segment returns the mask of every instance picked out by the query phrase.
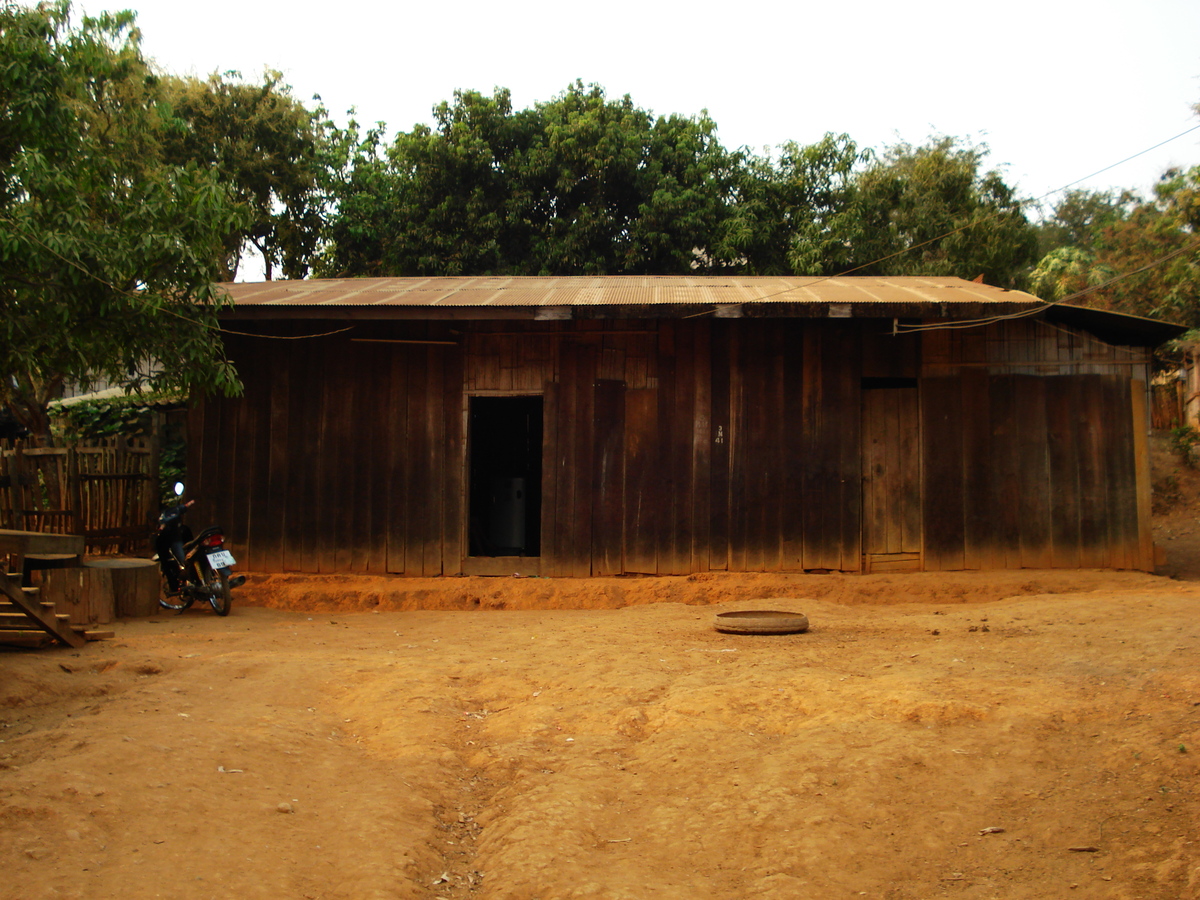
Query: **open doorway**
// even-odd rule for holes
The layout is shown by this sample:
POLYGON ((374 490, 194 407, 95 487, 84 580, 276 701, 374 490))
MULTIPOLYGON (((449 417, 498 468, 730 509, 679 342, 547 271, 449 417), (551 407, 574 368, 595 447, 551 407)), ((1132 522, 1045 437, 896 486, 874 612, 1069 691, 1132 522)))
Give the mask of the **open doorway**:
POLYGON ((469 397, 469 555, 476 557, 521 556, 540 557, 540 522, 542 455, 543 402, 542 396, 490 397, 469 397))

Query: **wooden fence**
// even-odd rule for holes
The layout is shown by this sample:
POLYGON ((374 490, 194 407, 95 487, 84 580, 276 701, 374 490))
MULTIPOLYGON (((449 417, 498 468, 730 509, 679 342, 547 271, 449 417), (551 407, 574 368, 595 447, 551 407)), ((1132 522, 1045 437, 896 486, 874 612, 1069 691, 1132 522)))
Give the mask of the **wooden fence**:
POLYGON ((24 446, 21 442, 0 447, 0 528, 84 535, 90 552, 113 553, 135 553, 145 551, 159 508, 159 448, 156 440, 116 438, 91 446, 36 448, 24 446))

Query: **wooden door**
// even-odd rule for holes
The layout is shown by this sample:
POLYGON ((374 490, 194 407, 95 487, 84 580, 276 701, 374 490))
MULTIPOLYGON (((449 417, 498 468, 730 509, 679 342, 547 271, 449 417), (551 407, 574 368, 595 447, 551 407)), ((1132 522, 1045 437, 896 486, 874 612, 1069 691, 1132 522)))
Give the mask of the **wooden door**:
POLYGON ((918 392, 917 387, 879 387, 862 390, 863 414, 862 428, 863 450, 863 547, 865 571, 921 571, 922 565, 920 442, 918 392))

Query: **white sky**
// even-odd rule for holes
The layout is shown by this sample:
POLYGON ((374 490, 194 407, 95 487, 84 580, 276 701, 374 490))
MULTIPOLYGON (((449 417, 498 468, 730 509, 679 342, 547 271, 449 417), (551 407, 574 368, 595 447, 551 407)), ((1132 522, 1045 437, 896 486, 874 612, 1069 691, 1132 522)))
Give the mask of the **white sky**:
MULTIPOLYGON (((862 0, 858 3, 746 0, 738 2, 625 0, 584 4, 545 0, 413 2, 212 0, 192 4, 177 0, 76 0, 82 10, 136 9, 146 54, 172 73, 201 75, 235 68, 254 78, 266 67, 280 69, 301 100, 318 92, 337 121, 354 105, 360 122, 386 121, 392 131, 431 121, 431 107, 460 88, 490 93, 496 85, 511 88, 515 109, 553 98, 575 79, 602 84, 611 99, 629 93, 635 104, 659 114, 710 112, 724 146, 774 147, 787 140, 812 143, 828 131, 849 133, 861 146, 881 148, 900 139, 919 144, 934 133, 968 138, 990 146, 989 166, 999 167, 1024 196, 1040 196, 1200 124, 1191 106, 1200 102, 1200 0, 1020 0, 984 4, 961 0, 862 0)), ((1085 183, 1091 188, 1130 187, 1145 191, 1168 165, 1200 165, 1200 130, 1085 183)))

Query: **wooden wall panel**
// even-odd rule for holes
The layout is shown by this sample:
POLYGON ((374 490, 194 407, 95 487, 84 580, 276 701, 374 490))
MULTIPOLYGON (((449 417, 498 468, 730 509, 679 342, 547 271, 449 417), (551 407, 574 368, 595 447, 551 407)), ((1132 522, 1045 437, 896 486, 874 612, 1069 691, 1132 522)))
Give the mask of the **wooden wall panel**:
POLYGON ((669 446, 669 465, 675 477, 673 510, 668 572, 672 574, 688 574, 694 571, 694 512, 697 487, 694 468, 695 400, 696 390, 695 339, 696 329, 689 323, 682 323, 675 340, 675 373, 672 415, 672 440, 669 446))
MULTIPOLYGON (((990 511, 995 526, 994 539, 994 564, 988 568, 1020 567, 1020 534, 1017 459, 1019 427, 1016 417, 1016 385, 1012 376, 1000 376, 992 379, 990 392, 992 433, 992 476, 993 486, 989 496, 995 498, 995 504, 990 511)), ((968 493, 963 500, 968 508, 978 505, 978 499, 968 493)), ((964 394, 963 401, 964 407, 975 400, 964 394)))
POLYGON ((631 389, 625 392, 624 433, 625 482, 623 539, 624 547, 624 572, 654 574, 658 568, 657 550, 661 511, 655 503, 653 486, 658 476, 657 466, 659 427, 657 389, 631 389))
POLYGON ((442 395, 443 417, 442 437, 445 450, 442 480, 445 486, 443 494, 443 574, 457 574, 462 572, 462 561, 469 550, 465 544, 467 523, 466 495, 465 414, 463 385, 465 369, 463 351, 457 347, 442 350, 444 375, 442 395))
MULTIPOLYGON (((862 378, 908 378, 918 364, 913 343, 892 345, 874 322, 702 320, 493 325, 489 334, 467 334, 463 348, 423 343, 354 345, 345 336, 287 344, 251 338, 230 339, 229 350, 248 384, 245 398, 200 403, 190 425, 195 492, 230 533, 231 543, 250 569, 320 572, 349 571, 442 574, 459 572, 465 551, 465 391, 543 392, 542 573, 564 575, 731 570, 859 569, 863 552, 894 554, 923 549, 926 567, 1138 566, 1148 557, 1129 380, 1121 375, 1030 375, 1046 355, 1095 351, 1012 323, 976 334, 926 335, 923 370, 959 363, 953 374, 921 378, 918 388, 872 385, 909 405, 877 411, 862 393, 862 378), (901 469, 919 457, 924 471, 905 482, 925 487, 919 504, 893 494, 862 494, 874 468, 901 469), (1000 373, 961 362, 978 356, 1010 367, 1000 373), (522 336, 521 326, 547 330, 522 336)), ((435 323, 408 323, 404 339, 450 340, 451 333, 435 323)))
POLYGON ((594 470, 593 483, 594 487, 591 574, 596 575, 616 575, 622 573, 622 543, 625 460, 624 447, 624 425, 625 403, 623 382, 611 380, 596 380, 594 406, 596 423, 593 459, 594 470))
POLYGON ((446 524, 445 515, 448 486, 446 481, 447 457, 445 418, 443 407, 446 348, 431 346, 426 350, 427 390, 421 446, 410 444, 409 451, 427 460, 428 477, 423 484, 420 507, 410 510, 411 516, 420 523, 422 575, 441 575, 446 524))
POLYGON ((805 329, 802 393, 802 415, 805 428, 803 440, 805 463, 802 485, 804 500, 803 525, 803 568, 854 571, 861 568, 862 501, 861 462, 861 335, 855 323, 824 323, 822 327, 805 329))
POLYGON ((955 570, 964 568, 963 439, 963 412, 961 383, 957 378, 923 378, 920 384, 921 398, 921 427, 923 442, 923 515, 925 528, 924 563, 926 570, 955 570))
POLYGON ((560 423, 567 422, 562 410, 561 393, 558 383, 547 381, 543 388, 542 490, 541 513, 541 575, 552 576, 561 574, 558 566, 559 554, 559 513, 560 509, 559 488, 565 463, 559 444, 560 423))
POLYGON ((783 343, 781 350, 782 378, 785 390, 782 402, 780 437, 782 456, 780 499, 781 567, 790 571, 801 571, 804 566, 804 527, 806 511, 813 500, 805 494, 805 472, 809 464, 805 439, 806 430, 803 383, 805 368, 805 352, 804 325, 788 321, 780 326, 783 343))
POLYGON ((1015 409, 1017 457, 1016 509, 1019 531, 1019 566, 1027 568, 1050 568, 1053 563, 1053 551, 1051 501, 1053 487, 1050 476, 1050 454, 1048 438, 1046 379, 1024 375, 1014 377, 1018 388, 1015 409))
POLYGON ((1049 479, 1051 564, 1055 567, 1076 568, 1080 566, 1080 496, 1078 447, 1080 442, 1080 432, 1078 410, 1081 394, 1081 384, 1078 379, 1064 378, 1050 378, 1045 384, 1049 479))
POLYGON ((385 496, 386 569, 388 573, 403 574, 407 572, 407 553, 406 526, 408 515, 408 499, 410 458, 403 450, 408 441, 408 426, 409 362, 407 349, 396 348, 389 361, 387 411, 387 441, 383 452, 386 463, 385 496))
POLYGON ((257 511, 255 518, 255 529, 262 543, 262 549, 256 556, 263 570, 274 572, 284 571, 288 503, 287 482, 290 460, 288 450, 289 421, 291 394, 290 384, 294 374, 290 366, 282 365, 280 348, 270 348, 265 355, 268 360, 270 377, 267 430, 262 437, 267 456, 267 475, 260 487, 262 492, 256 496, 253 506, 257 511))
POLYGON ((710 319, 693 320, 694 390, 692 424, 692 563, 690 572, 707 572, 710 565, 709 557, 711 516, 710 478, 713 442, 711 377, 711 336, 710 319))
POLYGON ((1104 399, 1098 388, 1096 376, 1080 376, 1083 389, 1079 406, 1075 413, 1079 423, 1079 441, 1077 447, 1080 463, 1079 475, 1080 493, 1080 541, 1081 565, 1085 568, 1102 568, 1109 565, 1110 555, 1105 450, 1103 443, 1105 406, 1104 399))
POLYGON ((864 554, 917 554, 921 549, 920 446, 918 392, 916 388, 886 388, 863 391, 863 511, 864 554))
POLYGON ((731 399, 731 324, 727 319, 712 322, 711 341, 710 397, 711 423, 711 445, 709 481, 709 568, 713 570, 725 570, 730 567, 729 544, 730 529, 731 399))

